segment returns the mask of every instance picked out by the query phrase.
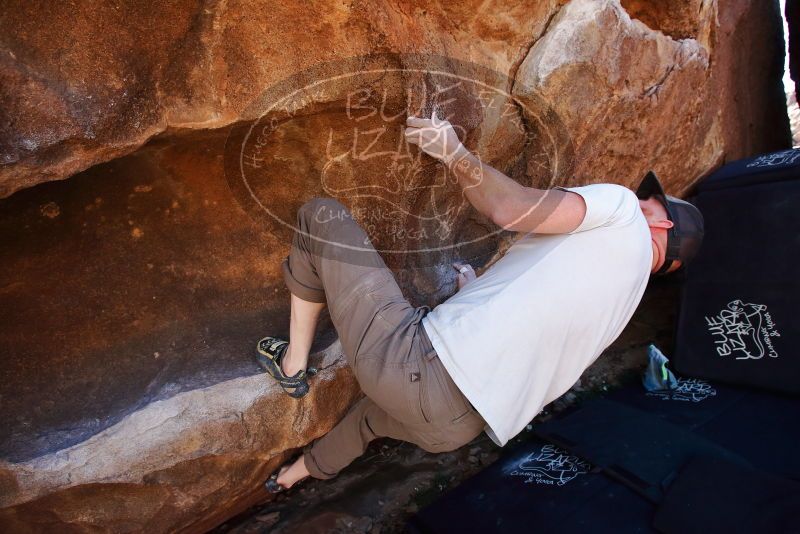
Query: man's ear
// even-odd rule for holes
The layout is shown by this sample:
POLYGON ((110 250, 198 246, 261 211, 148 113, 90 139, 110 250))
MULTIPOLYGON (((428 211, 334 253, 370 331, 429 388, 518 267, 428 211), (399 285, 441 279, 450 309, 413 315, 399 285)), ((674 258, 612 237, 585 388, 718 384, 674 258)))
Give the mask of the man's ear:
POLYGON ((674 226, 673 222, 667 219, 660 219, 648 221, 648 225, 651 227, 655 227, 659 228, 668 229, 672 228, 674 226))

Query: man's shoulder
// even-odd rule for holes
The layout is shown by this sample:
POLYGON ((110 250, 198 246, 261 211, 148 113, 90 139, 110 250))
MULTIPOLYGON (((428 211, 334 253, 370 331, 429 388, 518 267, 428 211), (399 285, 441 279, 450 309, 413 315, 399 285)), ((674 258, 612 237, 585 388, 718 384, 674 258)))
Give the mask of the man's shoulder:
POLYGON ((559 186, 556 189, 577 194, 583 197, 586 208, 586 212, 583 222, 570 233, 578 233, 602 227, 608 228, 627 224, 632 221, 640 210, 636 194, 627 187, 614 183, 596 183, 578 186, 568 187, 559 186))
POLYGON ((630 201, 638 200, 634 191, 623 185, 611 182, 601 182, 582 185, 570 186, 556 186, 555 189, 571 192, 580 193, 584 192, 601 193, 608 195, 616 195, 630 201))

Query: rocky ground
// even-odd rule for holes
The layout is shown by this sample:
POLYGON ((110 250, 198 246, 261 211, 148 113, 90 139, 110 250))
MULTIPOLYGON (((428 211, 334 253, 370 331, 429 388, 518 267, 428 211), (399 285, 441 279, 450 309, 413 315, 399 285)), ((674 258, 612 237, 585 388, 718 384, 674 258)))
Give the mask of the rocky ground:
MULTIPOLYGON (((326 481, 308 479, 266 504, 255 507, 215 529, 214 534, 289 533, 359 533, 382 534, 403 532, 406 519, 416 511, 495 461, 503 451, 483 433, 467 446, 449 453, 431 454, 411 444, 388 439, 378 440, 372 443, 367 453, 334 479, 326 481)), ((651 282, 638 310, 621 336, 584 374, 572 390, 548 406, 533 422, 543 421, 587 397, 601 394, 621 384, 635 380, 646 365, 646 345, 654 341, 668 356, 672 348, 672 334, 679 292, 679 282, 666 280, 651 282)), ((531 431, 531 426, 513 440, 524 440, 531 431)))

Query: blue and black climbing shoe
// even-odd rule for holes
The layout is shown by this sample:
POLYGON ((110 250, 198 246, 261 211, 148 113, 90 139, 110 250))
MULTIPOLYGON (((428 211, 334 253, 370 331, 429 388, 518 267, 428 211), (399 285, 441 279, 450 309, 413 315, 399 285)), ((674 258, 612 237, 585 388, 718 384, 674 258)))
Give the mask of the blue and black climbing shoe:
POLYGON ((287 349, 289 344, 287 341, 272 337, 265 337, 258 342, 257 347, 256 360, 266 372, 276 380, 291 398, 300 398, 307 394, 309 389, 307 378, 308 375, 305 370, 301 370, 292 376, 287 376, 283 371, 281 365, 281 360, 287 349))
POLYGON ((278 483, 277 480, 278 474, 272 474, 269 478, 264 484, 265 488, 268 492, 273 494, 282 492, 286 490, 286 488, 278 483))

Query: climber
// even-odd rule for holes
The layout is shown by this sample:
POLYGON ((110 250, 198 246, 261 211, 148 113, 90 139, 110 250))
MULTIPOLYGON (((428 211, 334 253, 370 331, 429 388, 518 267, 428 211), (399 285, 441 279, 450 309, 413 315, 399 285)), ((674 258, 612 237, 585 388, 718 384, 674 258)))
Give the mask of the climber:
POLYGON ((640 301, 650 274, 667 274, 682 268, 695 255, 703 236, 703 218, 693 205, 665 194, 655 174, 649 172, 635 192, 617 184, 599 184, 544 190, 523 186, 480 161, 464 147, 447 120, 408 117, 404 134, 407 141, 448 166, 474 208, 503 228, 521 233, 505 255, 478 276, 470 265, 455 263, 458 292, 433 310, 408 304, 393 276, 360 227, 340 203, 332 199, 314 198, 299 209, 292 248, 281 268, 291 296, 290 342, 269 336, 258 343, 256 359, 290 396, 298 398, 308 393, 307 362, 318 316, 326 304, 347 358, 364 394, 330 432, 306 446, 301 456, 272 475, 265 485, 270 492, 282 491, 308 476, 329 479, 363 453, 371 440, 385 436, 413 443, 432 453, 461 448, 484 431, 502 447, 532 420, 544 406, 566 392, 582 373, 621 332, 640 301))

